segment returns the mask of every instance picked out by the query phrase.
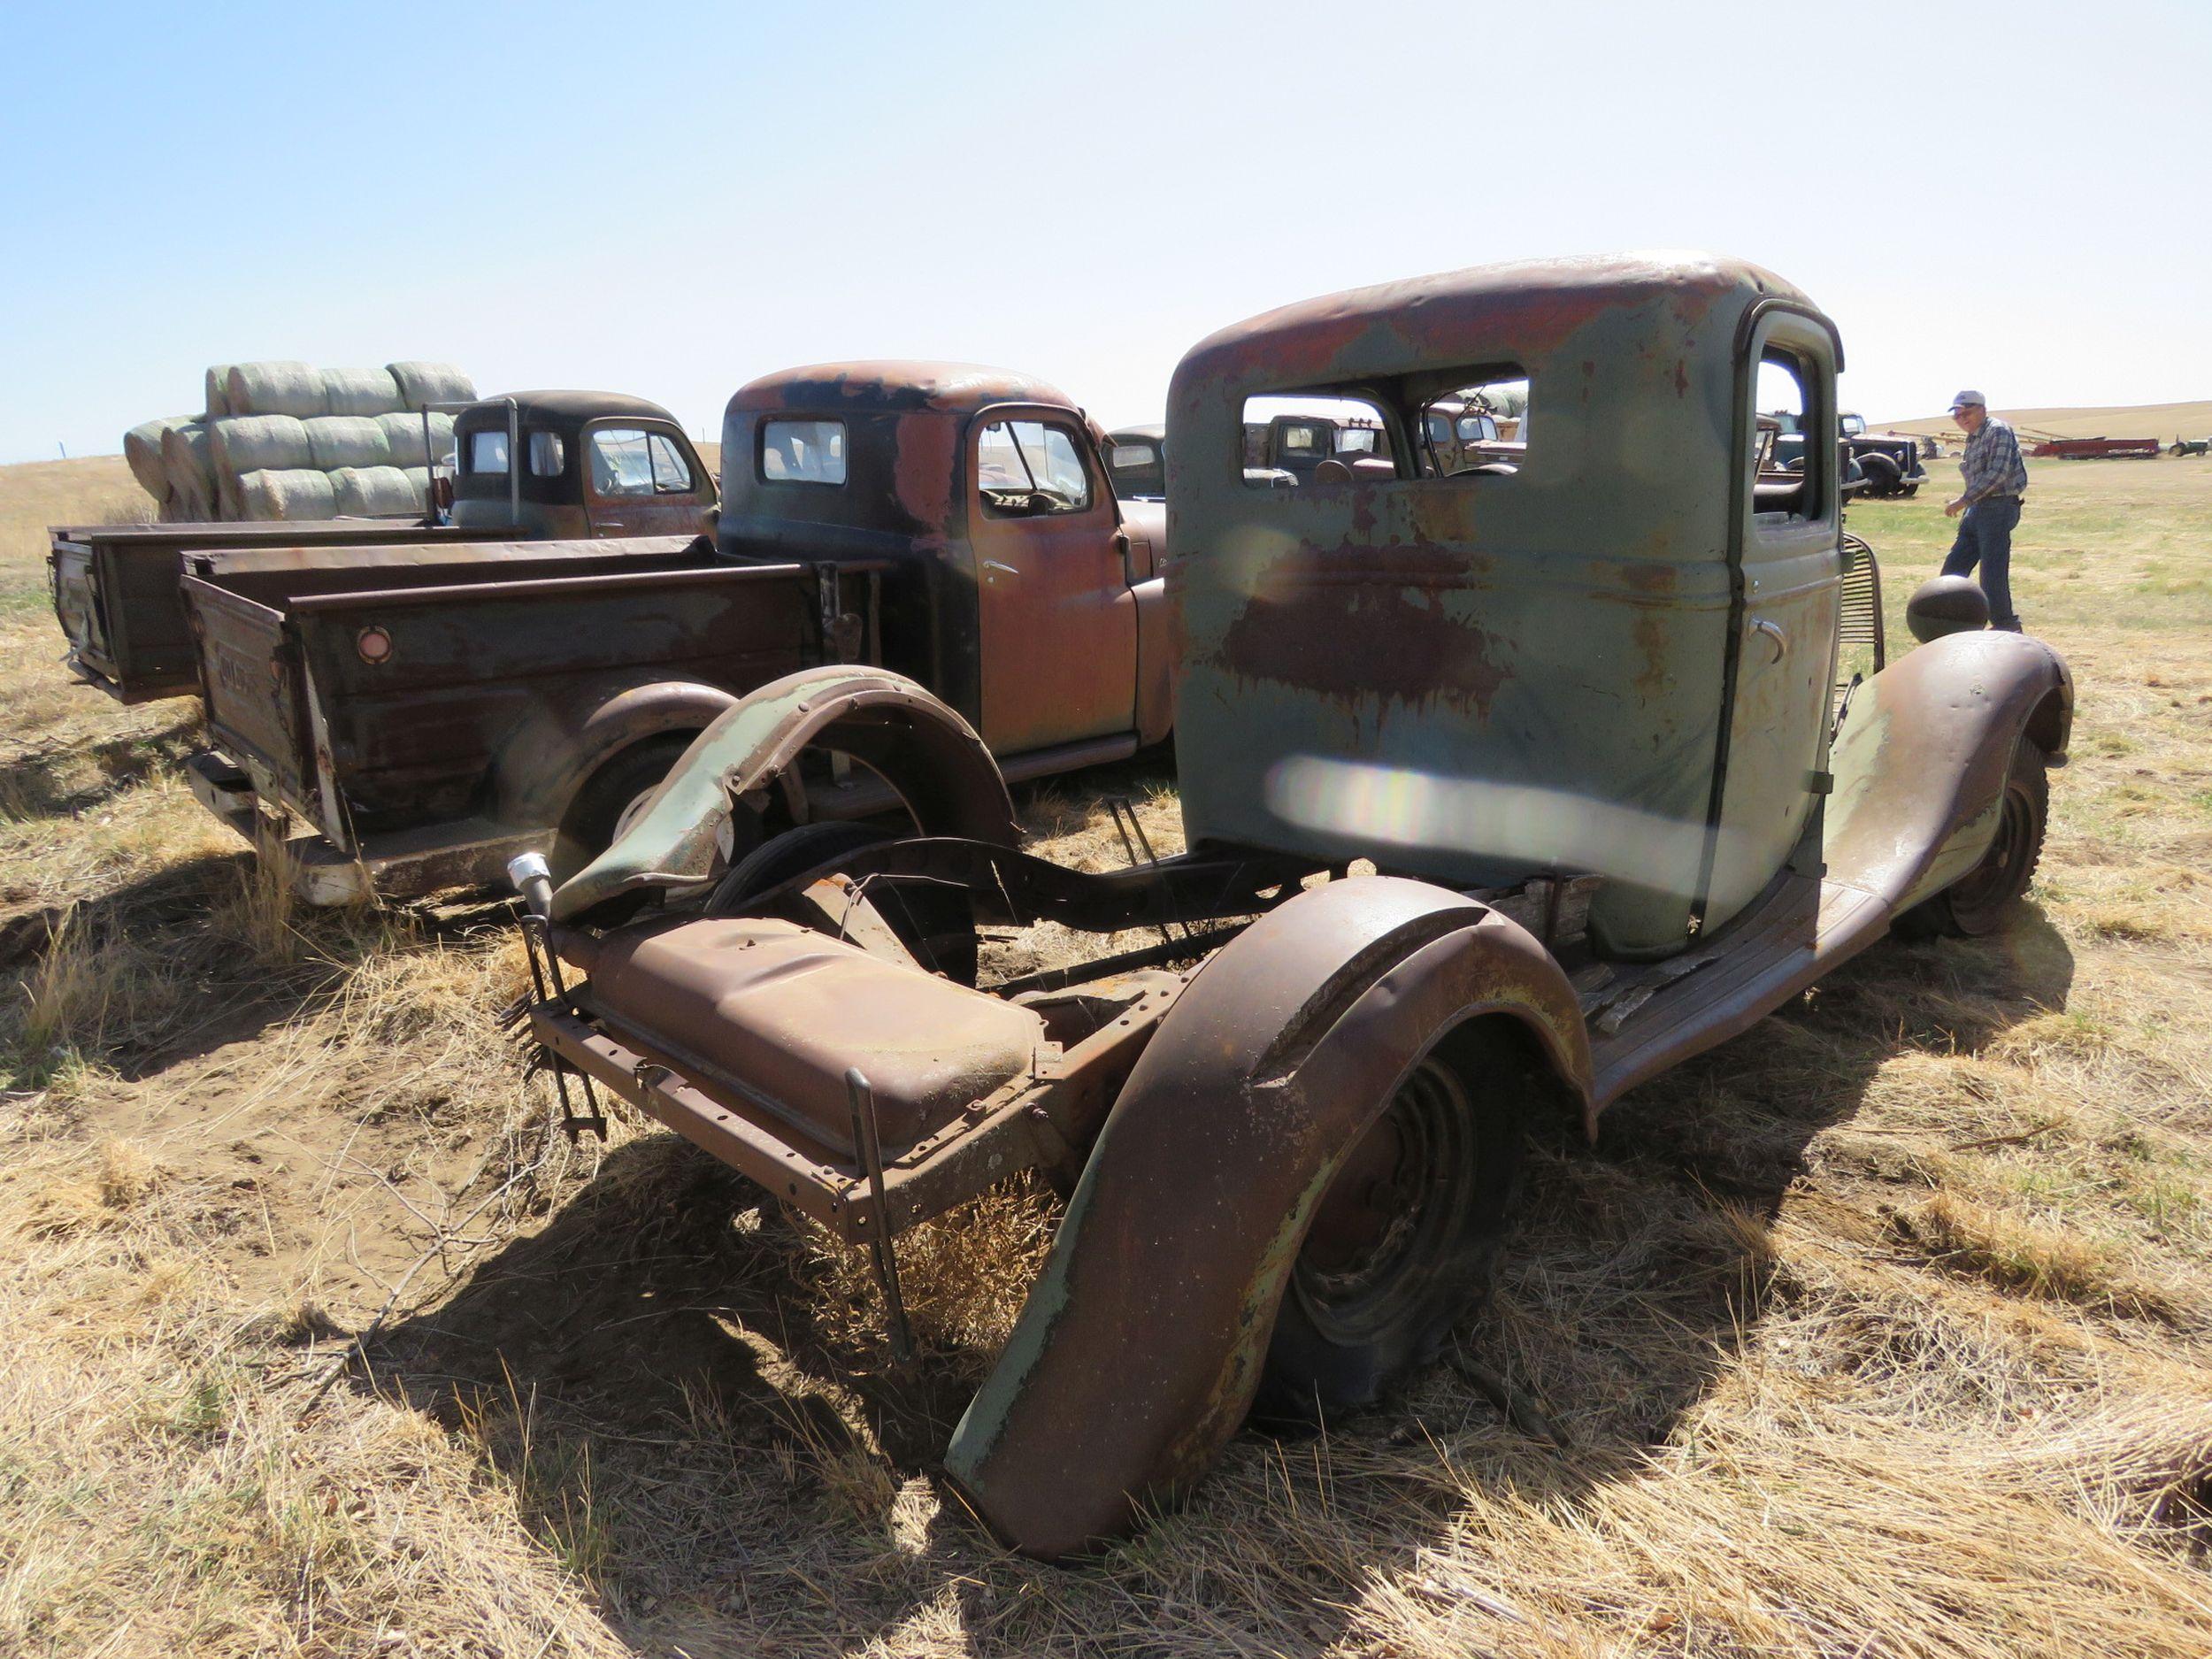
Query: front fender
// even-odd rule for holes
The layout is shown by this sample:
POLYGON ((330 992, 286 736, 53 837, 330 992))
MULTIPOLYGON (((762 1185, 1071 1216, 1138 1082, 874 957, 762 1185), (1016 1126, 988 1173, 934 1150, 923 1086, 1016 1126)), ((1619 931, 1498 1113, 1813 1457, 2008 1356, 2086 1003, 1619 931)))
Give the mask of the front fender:
POLYGON ((1948 634, 1922 645, 1857 687, 1832 749, 1832 793, 1826 811, 1824 847, 1828 878, 1873 892, 1895 914, 1952 884, 1978 864, 1992 844, 2011 757, 2024 737, 2053 756, 2062 755, 2070 736, 2074 685, 2063 660, 2047 645, 2026 635, 1993 630, 1948 634))
POLYGON ((946 1455, 946 1469, 988 1524, 1024 1552, 1052 1559, 1128 1529, 1141 1503, 1172 1496, 1205 1472, 1250 1408, 1286 1280, 1318 1197, 1417 1060, 1448 1031, 1469 1018, 1496 1014, 1522 1023, 1586 1113, 1591 1058, 1575 995, 1555 963, 1525 929, 1478 903, 1425 882, 1374 876, 1336 882, 1299 895, 1257 922, 1205 964, 1155 1034, 1110 1110, 1041 1274, 995 1369, 965 1412, 946 1455))
POLYGON ((879 668, 834 664, 785 676, 738 699, 700 733, 630 829, 555 892, 553 918, 569 919, 618 894, 638 887, 693 884, 708 879, 732 802, 773 781, 811 745, 844 751, 880 774, 908 806, 924 836, 959 836, 1012 847, 1019 833, 1003 777, 980 738, 960 716, 916 681, 879 668))

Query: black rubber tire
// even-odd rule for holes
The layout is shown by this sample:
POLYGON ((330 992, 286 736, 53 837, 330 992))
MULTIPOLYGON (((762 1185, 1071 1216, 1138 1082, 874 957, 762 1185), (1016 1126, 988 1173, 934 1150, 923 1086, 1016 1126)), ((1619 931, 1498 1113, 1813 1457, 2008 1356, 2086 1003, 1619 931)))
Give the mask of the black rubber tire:
POLYGON ((2047 820, 2048 785, 2045 757, 2032 741, 2021 738, 2009 764, 1996 839, 1984 859, 1955 883, 1896 918, 1892 930, 1905 938, 1984 937, 2001 930, 2031 883, 2044 844, 2047 820))
POLYGON ((1879 497, 1888 497, 1900 493, 1902 471, 1893 457, 1882 452, 1870 450, 1858 457, 1857 460, 1866 480, 1866 493, 1879 497))
POLYGON ((826 821, 800 826, 764 841, 736 862, 718 881, 703 908, 709 916, 729 915, 762 893, 853 850, 895 839, 894 831, 863 821, 826 821))
POLYGON ((1521 1185, 1525 1122, 1541 1086, 1525 1039, 1501 1020, 1476 1020, 1447 1035, 1416 1065, 1374 1128, 1348 1158, 1318 1204, 1283 1296, 1252 1417, 1276 1429, 1302 1429, 1372 1406, 1414 1369, 1433 1358, 1457 1324, 1486 1302, 1521 1185), (1323 1236, 1333 1204, 1356 1221, 1389 1217, 1374 1248, 1346 1271, 1341 1241, 1323 1236), (1377 1189, 1371 1148, 1394 1155, 1389 1179, 1377 1189))
POLYGON ((1901 492, 1901 499, 1910 499, 1916 496, 1921 483, 1917 480, 1905 484, 1901 492))
POLYGON ((657 786, 688 747, 695 733, 670 733, 648 739, 624 749, 602 764, 577 792, 562 820, 553 861, 556 881, 565 879, 603 852, 612 841, 615 826, 626 808, 641 794, 657 786))

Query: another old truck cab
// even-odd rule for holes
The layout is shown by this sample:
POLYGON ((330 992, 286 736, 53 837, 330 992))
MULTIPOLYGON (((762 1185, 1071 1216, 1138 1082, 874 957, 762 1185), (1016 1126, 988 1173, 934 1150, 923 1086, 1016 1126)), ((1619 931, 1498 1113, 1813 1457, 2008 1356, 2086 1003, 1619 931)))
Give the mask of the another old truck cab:
POLYGON ((524 534, 557 539, 692 534, 710 527, 705 516, 717 502, 713 479, 680 426, 665 408, 641 398, 597 392, 536 391, 486 400, 455 419, 456 472, 451 521, 465 528, 500 529, 513 524, 524 534))
POLYGON ((1101 434, 1068 396, 1033 377, 964 364, 895 362, 827 364, 763 377, 738 391, 725 413, 720 546, 726 557, 810 559, 887 556, 896 562, 885 581, 879 660, 923 680, 973 724, 1013 778, 1115 758, 1165 737, 1170 726, 1170 637, 1159 566, 1165 513, 1159 504, 1117 501, 1101 434))
MULTIPOLYGON (((969 721, 909 680, 833 665, 764 686, 709 727, 624 836, 557 889, 534 864, 517 870, 549 991, 530 1011, 563 1088, 611 1089, 873 1255, 890 1332, 901 1332, 896 1233, 1022 1169, 1045 1172, 1068 1197, 1049 1258, 943 1459, 969 1509, 1023 1550, 1051 1557, 1092 1547, 1192 1488, 1255 1404, 1277 1421, 1369 1407, 1427 1360, 1479 1304, 1508 1221, 1528 1120, 1562 1111, 1584 1129, 1638 1082, 1740 1033, 1890 931, 1991 933, 2026 890, 2042 841, 2047 769, 2067 748, 2072 681, 2048 646, 1971 623, 1973 590, 1907 611, 1924 644, 1883 665, 1867 554, 1847 562, 1835 471, 1837 331, 1803 294, 1755 265, 1697 255, 1646 255, 1493 267, 1371 288, 1284 308, 1218 333, 1185 356, 1171 386, 1165 465, 1181 678, 1175 714, 1186 853, 1094 874, 1020 853, 1005 788, 969 721), (802 826, 716 879, 714 834, 810 741, 863 753, 911 806, 918 835, 831 839, 841 826, 802 826), (1274 400, 1353 406, 1373 449, 1327 456, 1287 489, 1250 476, 1244 433, 1274 400), (1515 460, 1428 440, 1428 418, 1526 395, 1515 460), (1052 922, 1110 942, 1083 962, 995 961, 976 925, 1052 922), (1816 435, 1801 473, 1763 470, 1760 410, 1777 397, 1816 435), (1834 696, 1844 647, 1870 635, 1875 669, 1834 696), (660 915, 615 915, 657 895, 660 915)), ((979 394, 968 436, 910 448, 899 470, 918 492, 1058 511, 1074 484, 1047 458, 979 484, 1000 392, 979 394)))

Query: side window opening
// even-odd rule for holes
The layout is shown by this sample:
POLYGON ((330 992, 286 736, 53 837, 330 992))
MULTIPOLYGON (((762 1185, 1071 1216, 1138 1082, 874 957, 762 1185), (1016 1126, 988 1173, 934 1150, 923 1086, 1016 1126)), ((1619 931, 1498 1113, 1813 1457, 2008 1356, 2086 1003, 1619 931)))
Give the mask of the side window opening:
POLYGON ((466 454, 468 472, 473 475, 492 475, 503 476, 509 472, 509 434, 503 428, 478 431, 469 434, 466 454))
POLYGON ((848 470, 845 424, 839 420, 771 419, 761 422, 757 475, 764 482, 793 482, 841 486, 846 481, 848 470))
POLYGON ((1271 395, 1248 397, 1244 411, 1244 480, 1249 487, 1264 488, 1348 480, 1357 475, 1395 476, 1397 471, 1388 425, 1383 410, 1371 400, 1319 393, 1311 396, 1271 395))
POLYGON ((689 464, 672 439, 662 434, 651 434, 648 439, 655 491, 664 494, 687 494, 695 489, 695 481, 689 464))
POLYGON ((1075 512, 1087 508, 1091 501, 1090 481, 1079 445, 1071 431, 1056 425, 1033 420, 1002 420, 987 423, 979 434, 976 453, 977 486, 987 511, 1010 516, 1045 516, 1075 512))
POLYGON ((528 433, 526 450, 530 474, 540 479, 559 477, 565 468, 565 444, 560 434, 539 430, 528 433))
POLYGON ((1815 450, 1807 390, 1809 368, 1792 353, 1771 347, 1762 357, 1757 372, 1748 472, 1754 516, 1775 523, 1805 520, 1820 498, 1821 472, 1833 459, 1815 450))
POLYGON ((1417 426, 1422 441, 1421 472, 1424 477, 1445 479, 1515 475, 1527 456, 1531 379, 1517 364, 1502 364, 1463 372, 1455 386, 1430 398, 1422 407, 1417 426))
POLYGON ((602 497, 651 495, 655 491, 646 432, 636 428, 599 427, 590 433, 589 460, 593 491, 602 497))

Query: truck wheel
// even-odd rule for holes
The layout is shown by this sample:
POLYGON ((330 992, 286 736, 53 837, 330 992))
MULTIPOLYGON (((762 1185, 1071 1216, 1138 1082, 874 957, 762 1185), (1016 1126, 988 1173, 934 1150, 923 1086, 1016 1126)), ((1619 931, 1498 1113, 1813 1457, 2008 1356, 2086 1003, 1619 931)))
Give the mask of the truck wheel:
POLYGON ((1902 472, 1894 458, 1879 451, 1870 451, 1857 458, 1866 480, 1868 493, 1879 496, 1889 496, 1898 493, 1902 472))
POLYGON ((1413 1067, 1381 1117, 1351 1152, 1318 1203, 1286 1286, 1253 1414, 1263 1424, 1311 1424, 1371 1405, 1406 1373, 1433 1357, 1453 1326, 1487 1300, 1498 1251, 1519 1190, 1526 1103, 1533 1092, 1523 1048, 1498 1021, 1475 1021, 1450 1033, 1413 1067))
POLYGON ((890 830, 861 821, 829 821, 803 825, 766 840, 738 861, 717 884, 703 910, 708 916, 728 915, 759 895, 848 852, 895 839, 890 830))
MULTIPOLYGON (((679 733, 655 737, 630 746, 603 764, 577 793, 563 819, 554 860, 556 879, 564 879, 599 856, 641 810, 696 734, 679 733)), ((739 815, 733 817, 733 846, 724 850, 726 858, 749 848, 755 836, 748 833, 739 815)))
POLYGON ((2044 844, 2047 813, 2048 786, 2044 756, 2033 742, 2023 737, 2015 750, 2001 804, 1995 839, 1981 861, 1956 882, 1898 917, 1893 930, 1909 939, 1940 935, 1982 937, 1998 931, 2032 880, 2044 844))

